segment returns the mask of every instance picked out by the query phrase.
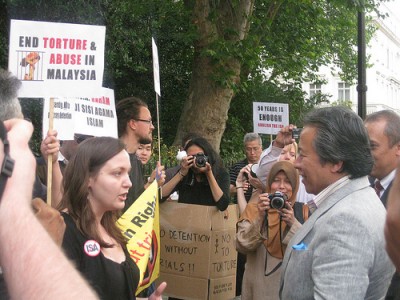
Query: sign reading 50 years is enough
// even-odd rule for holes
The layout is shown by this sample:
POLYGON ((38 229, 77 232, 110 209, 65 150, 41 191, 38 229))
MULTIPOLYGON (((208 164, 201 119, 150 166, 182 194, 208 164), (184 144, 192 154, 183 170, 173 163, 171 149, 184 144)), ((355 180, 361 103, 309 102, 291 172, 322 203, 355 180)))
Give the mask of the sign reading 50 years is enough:
POLYGON ((19 94, 20 97, 35 97, 80 96, 83 90, 92 87, 102 87, 104 60, 105 28, 104 26, 26 21, 20 20, 11 20, 9 56, 9 70, 22 81, 22 87, 19 94))

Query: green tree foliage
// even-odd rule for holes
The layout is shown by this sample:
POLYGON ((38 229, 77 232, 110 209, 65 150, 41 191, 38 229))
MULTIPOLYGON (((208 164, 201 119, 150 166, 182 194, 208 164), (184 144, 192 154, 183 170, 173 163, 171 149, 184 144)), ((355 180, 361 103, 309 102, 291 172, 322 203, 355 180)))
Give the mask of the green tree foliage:
POLYGON ((8 23, 9 23, 7 15, 7 7, 6 5, 7 1, 5 0, 0 0, 0 67, 4 67, 7 66, 8 58, 8 23))
MULTIPOLYGON (((218 122, 226 123, 226 129, 222 137, 221 154, 227 159, 242 156, 242 138, 245 133, 252 131, 252 102, 287 102, 290 106, 290 121, 301 126, 301 115, 325 99, 324 95, 310 100, 300 87, 301 82, 318 80, 315 74, 320 65, 331 63, 342 68, 344 81, 352 82, 356 76, 357 62, 356 58, 357 18, 358 1, 344 0, 285 0, 208 1, 202 0, 121 0, 117 1, 105 0, 0 0, 0 67, 7 67, 9 20, 13 18, 31 20, 102 25, 106 26, 106 42, 104 86, 115 89, 116 100, 133 95, 141 97, 147 101, 155 119, 156 113, 151 51, 151 36, 155 37, 159 51, 161 83, 160 116, 162 142, 170 146, 178 137, 177 132, 195 131, 200 125, 215 122, 206 114, 199 114, 178 128, 184 105, 190 97, 190 85, 194 71, 203 70, 205 66, 197 63, 196 58, 205 58, 210 64, 210 71, 207 75, 214 85, 231 91, 227 105, 221 105, 216 115, 222 116, 218 122), (205 4, 209 10, 203 12, 204 18, 217 34, 206 44, 199 44, 201 33, 198 15, 205 4), (249 24, 242 33, 234 26, 236 21, 242 17, 244 5, 250 5, 249 24), (238 67, 238 78, 234 78, 233 65, 238 67)), ((365 10, 372 10, 378 4, 371 0, 366 2, 365 10)), ((368 24, 368 38, 374 29, 368 24)), ((203 92, 200 87, 195 93, 203 92)))
POLYGON ((151 45, 151 36, 155 38, 159 51, 161 91, 160 112, 161 134, 165 143, 171 145, 175 137, 177 125, 183 104, 187 98, 188 86, 192 67, 193 43, 196 37, 195 29, 190 22, 190 12, 185 7, 183 1, 171 1, 157 0, 153 1, 141 0, 133 1, 104 1, 104 14, 107 28, 106 49, 106 67, 105 84, 109 87, 114 88, 117 100, 134 95, 145 99, 149 105, 155 120, 156 106, 153 79, 153 71, 151 45))
MULTIPOLYGON (((326 95, 319 94, 315 97, 309 98, 299 85, 292 84, 287 86, 282 85, 278 86, 271 82, 263 81, 262 78, 255 78, 249 82, 247 89, 238 92, 231 104, 230 112, 230 117, 227 122, 226 132, 232 132, 232 134, 223 136, 222 140, 221 155, 228 161, 236 161, 243 158, 243 137, 246 132, 251 132, 253 127, 253 102, 288 103, 290 111, 289 116, 289 122, 296 125, 298 127, 302 127, 302 119, 304 114, 319 104, 328 102, 326 95)), ((271 139, 270 135, 262 135, 263 143, 264 148, 268 146, 271 139)))

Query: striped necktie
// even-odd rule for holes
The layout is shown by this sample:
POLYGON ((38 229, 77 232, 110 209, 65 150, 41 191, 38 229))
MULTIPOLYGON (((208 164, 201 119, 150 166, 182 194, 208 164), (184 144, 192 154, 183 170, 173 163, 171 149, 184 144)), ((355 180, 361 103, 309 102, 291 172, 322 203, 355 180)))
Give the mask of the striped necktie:
POLYGON ((385 190, 384 189, 379 180, 377 180, 376 182, 375 180, 374 187, 375 191, 379 198, 380 198, 381 191, 385 190))
POLYGON ((317 206, 315 202, 313 201, 315 200, 311 200, 307 202, 307 206, 308 206, 311 213, 314 213, 317 208, 317 206))

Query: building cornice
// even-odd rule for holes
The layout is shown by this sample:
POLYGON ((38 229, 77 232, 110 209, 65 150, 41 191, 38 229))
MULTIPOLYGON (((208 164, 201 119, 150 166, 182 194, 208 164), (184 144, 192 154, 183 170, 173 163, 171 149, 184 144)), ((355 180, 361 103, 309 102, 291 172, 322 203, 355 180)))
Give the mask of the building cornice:
POLYGON ((400 40, 398 36, 384 23, 382 19, 378 18, 374 18, 373 21, 380 31, 385 35, 398 47, 400 47, 400 40))

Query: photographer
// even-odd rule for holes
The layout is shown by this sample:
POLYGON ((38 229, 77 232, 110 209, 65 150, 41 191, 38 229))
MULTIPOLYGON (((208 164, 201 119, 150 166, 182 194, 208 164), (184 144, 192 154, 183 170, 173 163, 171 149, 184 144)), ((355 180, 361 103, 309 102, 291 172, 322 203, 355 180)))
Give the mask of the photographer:
MULTIPOLYGON (((280 273, 280 268, 287 243, 295 232, 308 217, 308 208, 301 203, 295 202, 299 184, 299 175, 293 164, 287 161, 279 161, 272 166, 267 181, 266 193, 261 194, 256 190, 243 212, 237 226, 236 247, 239 252, 246 254, 247 258, 242 288, 242 300, 251 299, 278 299, 280 273)), ((243 168, 240 172, 236 182, 239 187, 245 180, 244 174, 249 172, 249 168, 243 168)), ((243 190, 238 189, 238 201, 244 201, 243 190)))
POLYGON ((223 167, 221 159, 206 139, 198 137, 192 139, 185 145, 185 149, 187 156, 182 159, 180 169, 170 181, 164 185, 162 190, 163 198, 167 198, 171 194, 177 190, 179 194, 179 202, 182 203, 202 205, 215 206, 221 211, 225 210, 229 204, 229 173, 223 167))

